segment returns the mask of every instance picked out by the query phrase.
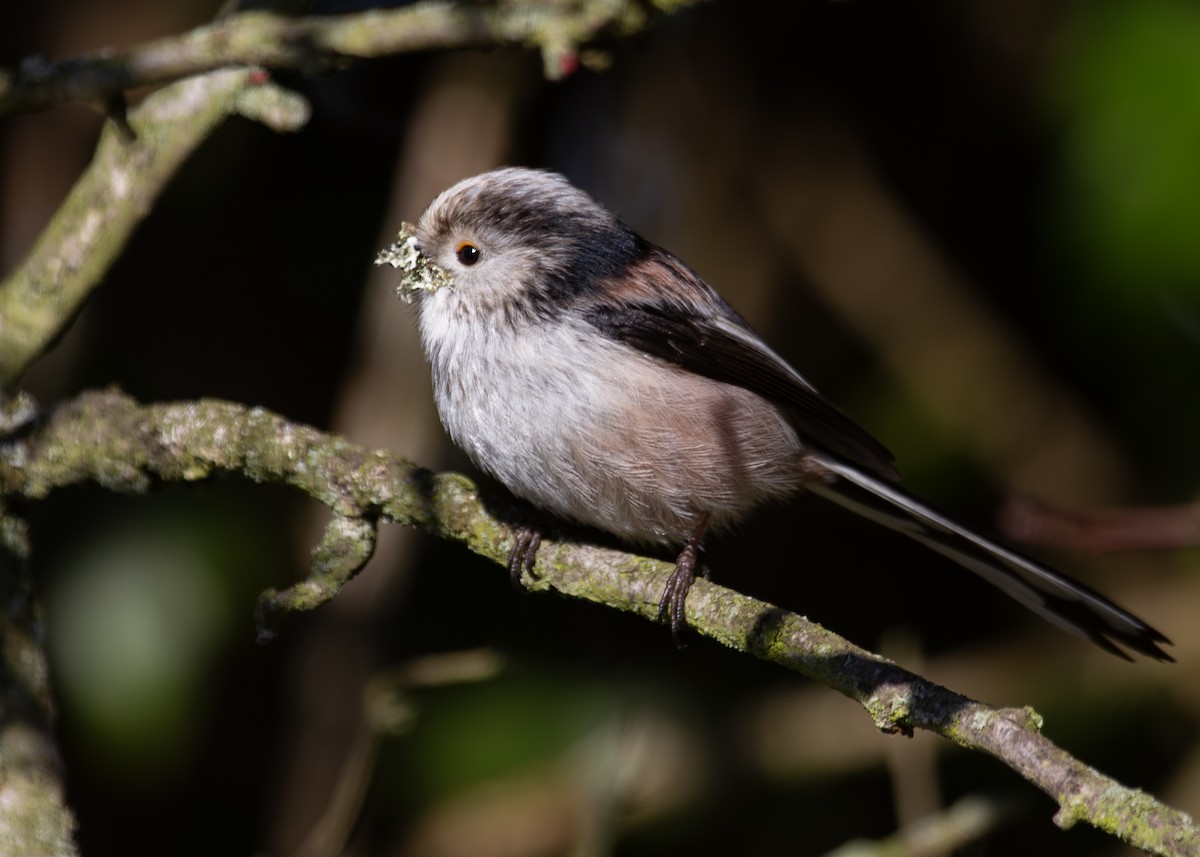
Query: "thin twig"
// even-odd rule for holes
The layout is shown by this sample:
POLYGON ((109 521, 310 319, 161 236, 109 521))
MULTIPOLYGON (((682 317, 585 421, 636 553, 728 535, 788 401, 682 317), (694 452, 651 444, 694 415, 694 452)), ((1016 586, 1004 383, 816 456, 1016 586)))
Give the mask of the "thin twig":
POLYGON ((419 51, 506 46, 540 48, 548 78, 557 79, 577 68, 584 48, 606 38, 619 38, 649 27, 657 10, 674 10, 697 0, 659 0, 653 3, 624 0, 565 3, 558 0, 519 3, 422 2, 398 9, 379 9, 338 16, 289 17, 262 11, 241 12, 181 35, 164 38, 124 51, 109 50, 59 63, 31 57, 13 71, 0 71, 0 114, 70 103, 101 103, 112 94, 143 86, 159 85, 217 69, 238 66, 259 66, 313 73, 339 67, 350 61, 419 51))
POLYGON ((1083 551, 1168 550, 1200 545, 1200 502, 1144 507, 1114 507, 1090 510, 1078 510, 1055 506, 1029 496, 1013 496, 1005 505, 1000 516, 1000 527, 1010 539, 1030 544, 1044 545, 1083 551))

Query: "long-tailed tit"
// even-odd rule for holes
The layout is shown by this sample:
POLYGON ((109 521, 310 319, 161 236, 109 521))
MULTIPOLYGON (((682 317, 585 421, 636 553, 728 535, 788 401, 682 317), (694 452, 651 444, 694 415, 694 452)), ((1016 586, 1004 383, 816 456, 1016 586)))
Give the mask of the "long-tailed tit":
MULTIPOLYGON (((889 451, 782 360, 715 291, 677 258, 644 240, 601 205, 557 174, 507 167, 464 180, 442 193, 379 259, 405 269, 400 296, 417 299, 421 337, 431 368, 437 407, 448 433, 475 463, 518 496, 554 515, 606 531, 632 543, 683 547, 660 606, 678 635, 704 532, 731 524, 762 504, 807 489, 927 545, 973 571, 1040 615, 1125 658, 1117 643, 1156 659, 1172 660, 1157 644, 1170 642, 1159 631, 1082 585, 971 530, 900 488, 889 451)), ((540 535, 526 527, 513 548, 510 569, 516 577, 532 567, 540 535)))

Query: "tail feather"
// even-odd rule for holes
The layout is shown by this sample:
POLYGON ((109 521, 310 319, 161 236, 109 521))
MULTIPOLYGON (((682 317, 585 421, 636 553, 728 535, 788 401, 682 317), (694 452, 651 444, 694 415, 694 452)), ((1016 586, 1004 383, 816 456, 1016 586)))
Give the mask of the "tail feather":
POLYGON ((1116 643, 1160 661, 1174 661, 1158 644, 1170 644, 1170 640, 1152 627, 1084 585, 964 527, 888 481, 873 476, 834 456, 822 456, 818 463, 841 478, 831 482, 809 484, 808 489, 867 518, 909 536, 971 570, 1036 613, 1064 629, 1090 639, 1105 650, 1129 660, 1129 655, 1116 643))

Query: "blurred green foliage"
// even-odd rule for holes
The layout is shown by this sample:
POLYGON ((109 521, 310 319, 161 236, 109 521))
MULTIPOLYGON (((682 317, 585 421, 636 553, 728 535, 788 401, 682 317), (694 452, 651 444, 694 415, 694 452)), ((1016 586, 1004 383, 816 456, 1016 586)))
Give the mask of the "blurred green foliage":
POLYGON ((167 492, 157 510, 140 503, 127 506, 130 516, 105 526, 81 527, 63 553, 57 572, 51 576, 45 601, 53 667, 58 691, 69 713, 64 726, 112 785, 133 792, 151 791, 178 780, 197 760, 210 733, 215 673, 229 647, 253 636, 245 606, 276 564, 249 516, 239 517, 235 501, 225 513, 211 510, 203 500, 167 492))
POLYGON ((1054 208, 1055 227, 1065 241, 1064 252, 1087 267, 1086 288, 1101 287, 1115 298, 1175 297, 1200 294, 1200 47, 1200 4, 1186 0, 1143 0, 1137 3, 1105 1, 1079 4, 1062 53, 1057 58, 1056 79, 1048 91, 1056 115, 1063 123, 1061 182, 1054 208))
POLYGON ((561 675, 539 674, 527 669, 519 674, 512 673, 499 680, 445 690, 428 700, 411 745, 413 767, 411 775, 421 779, 427 800, 451 795, 464 787, 518 771, 538 762, 551 762, 586 735, 620 714, 620 695, 611 687, 579 681, 565 681, 561 675))

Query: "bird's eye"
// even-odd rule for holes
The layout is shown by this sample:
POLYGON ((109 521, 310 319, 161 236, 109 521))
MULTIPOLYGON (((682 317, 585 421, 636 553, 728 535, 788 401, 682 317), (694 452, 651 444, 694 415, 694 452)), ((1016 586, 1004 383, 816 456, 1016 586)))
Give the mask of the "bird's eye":
POLYGON ((466 266, 471 266, 477 263, 481 256, 481 252, 477 246, 470 242, 464 241, 459 243, 456 249, 456 256, 459 262, 466 266))

